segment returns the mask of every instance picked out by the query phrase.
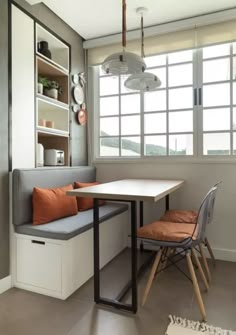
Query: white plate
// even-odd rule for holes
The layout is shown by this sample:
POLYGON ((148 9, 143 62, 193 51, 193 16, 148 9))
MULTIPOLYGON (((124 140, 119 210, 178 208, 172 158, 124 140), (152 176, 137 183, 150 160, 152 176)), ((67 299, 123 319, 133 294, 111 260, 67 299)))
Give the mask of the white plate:
POLYGON ((83 89, 79 86, 77 86, 73 88, 73 96, 76 103, 80 105, 84 102, 84 93, 83 89))

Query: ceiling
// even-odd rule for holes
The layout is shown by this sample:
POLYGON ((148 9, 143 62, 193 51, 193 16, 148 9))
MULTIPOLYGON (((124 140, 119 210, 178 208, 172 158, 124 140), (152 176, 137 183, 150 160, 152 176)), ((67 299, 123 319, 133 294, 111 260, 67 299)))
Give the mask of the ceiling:
MULTIPOLYGON (((46 0, 42 1, 38 0, 26 0, 32 4, 42 2, 46 5, 85 39, 90 39, 121 32, 121 0, 46 0)), ((137 7, 144 6, 148 8, 148 12, 144 18, 144 23, 145 27, 190 17, 221 10, 236 7, 236 0, 127 0, 127 30, 138 29, 140 25, 140 21, 135 11, 137 7)))

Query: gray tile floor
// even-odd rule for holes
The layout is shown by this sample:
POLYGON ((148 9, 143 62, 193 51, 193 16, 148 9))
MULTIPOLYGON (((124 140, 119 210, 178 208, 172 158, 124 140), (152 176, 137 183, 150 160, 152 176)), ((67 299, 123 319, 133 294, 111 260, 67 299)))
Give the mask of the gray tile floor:
MULTIPOLYGON (((170 268, 166 272, 161 274, 154 283, 145 307, 140 306, 137 315, 96 306, 93 302, 93 283, 92 279, 65 301, 63 301, 17 289, 11 289, 0 296, 0 335, 105 335, 142 335, 164 335, 168 324, 168 315, 173 314, 195 320, 200 318, 191 283, 174 268, 170 268)), ((216 269, 211 266, 213 278, 209 293, 205 293, 201 285, 207 313, 208 323, 224 328, 236 330, 236 263, 217 261, 216 269)), ((107 298, 115 295, 123 285, 129 273, 128 260, 128 251, 125 251, 104 269, 102 273, 102 279, 103 283, 102 292, 106 292, 107 298)), ((147 277, 146 273, 139 282, 139 292, 141 296, 147 277)))

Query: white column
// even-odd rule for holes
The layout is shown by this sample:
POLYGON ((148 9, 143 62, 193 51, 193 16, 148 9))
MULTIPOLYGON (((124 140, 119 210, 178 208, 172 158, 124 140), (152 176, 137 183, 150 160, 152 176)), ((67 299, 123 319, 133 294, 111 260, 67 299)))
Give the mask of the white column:
POLYGON ((34 21, 23 12, 13 5, 12 6, 12 133, 12 168, 35 168, 35 113, 34 98, 35 94, 34 63, 34 21))

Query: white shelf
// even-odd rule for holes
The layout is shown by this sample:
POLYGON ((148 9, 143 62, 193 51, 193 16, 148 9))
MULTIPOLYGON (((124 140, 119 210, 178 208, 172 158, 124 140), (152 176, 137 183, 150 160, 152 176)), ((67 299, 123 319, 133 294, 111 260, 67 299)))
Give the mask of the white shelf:
POLYGON ((49 136, 56 136, 69 137, 69 132, 60 130, 60 129, 51 128, 39 126, 37 126, 37 130, 40 134, 44 134, 49 136))
MULTIPOLYGON (((51 60, 48 61, 53 62, 63 68, 69 72, 69 47, 64 43, 38 24, 36 26, 36 51, 38 50, 37 47, 38 42, 43 41, 47 41, 48 43, 48 47, 50 51, 52 56, 51 60)), ((47 56, 45 58, 48 60, 47 56)), ((40 56, 42 55, 39 52, 40 56)))
POLYGON ((48 104, 55 107, 66 110, 68 111, 69 109, 69 105, 64 103, 60 101, 46 96, 38 93, 37 96, 37 100, 40 101, 45 102, 43 103, 48 104))
MULTIPOLYGON (((65 132, 69 133, 69 112, 68 108, 69 107, 65 108, 62 106, 55 104, 49 102, 42 99, 37 99, 37 117, 38 123, 39 125, 39 120, 53 121, 55 125, 55 128, 49 128, 52 129, 56 129, 59 131, 65 132)), ((48 129, 47 126, 46 129, 48 129)))
POLYGON ((36 50, 37 60, 38 58, 41 62, 45 62, 44 63, 54 67, 56 71, 57 70, 60 71, 61 74, 64 75, 68 75, 69 73, 69 71, 65 68, 51 59, 48 58, 42 54, 37 51, 36 50))

